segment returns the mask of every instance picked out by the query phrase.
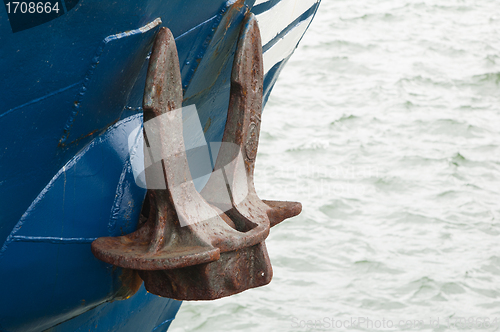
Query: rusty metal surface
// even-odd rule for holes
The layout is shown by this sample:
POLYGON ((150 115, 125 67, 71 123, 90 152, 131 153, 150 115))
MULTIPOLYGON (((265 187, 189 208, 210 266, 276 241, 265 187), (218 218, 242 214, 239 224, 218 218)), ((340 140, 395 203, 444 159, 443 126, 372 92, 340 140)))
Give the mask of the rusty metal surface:
POLYGON ((293 217, 299 214, 302 210, 302 206, 300 202, 279 201, 275 201, 263 200, 263 201, 269 208, 267 211, 268 217, 270 221, 270 226, 272 227, 285 220, 286 219, 293 217))
POLYGON ((166 297, 185 300, 211 300, 232 295, 250 289, 268 284, 272 278, 272 268, 264 242, 257 245, 233 251, 222 253, 219 260, 212 262, 173 270, 153 271, 140 271, 139 274, 144 281, 147 290, 151 293, 166 297))
POLYGON ((136 232, 125 236, 100 238, 92 242, 92 251, 96 257, 108 263, 128 269, 138 270, 147 290, 153 294, 183 300, 206 300, 220 298, 269 283, 272 277, 272 269, 264 242, 270 228, 285 219, 300 214, 301 203, 293 202, 263 201, 256 195, 253 180, 260 128, 262 106, 263 74, 262 49, 258 24, 253 14, 247 14, 241 30, 231 76, 231 93, 227 119, 222 145, 215 163, 214 172, 201 193, 196 190, 192 181, 186 156, 182 128, 182 113, 176 110, 181 108, 182 90, 178 59, 174 39, 170 31, 165 28, 161 29, 154 44, 148 69, 144 99, 144 122, 155 120, 155 128, 144 128, 145 158, 151 160, 146 151, 158 146, 163 157, 146 170, 146 183, 164 183, 164 189, 148 189, 146 219, 136 232), (217 171, 222 176, 214 176, 217 171))

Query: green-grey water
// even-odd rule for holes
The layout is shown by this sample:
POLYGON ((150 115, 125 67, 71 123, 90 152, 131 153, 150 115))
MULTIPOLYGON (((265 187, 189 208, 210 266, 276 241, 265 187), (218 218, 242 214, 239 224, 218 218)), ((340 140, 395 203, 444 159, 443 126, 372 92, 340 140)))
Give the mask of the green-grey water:
POLYGON ((274 269, 274 280, 267 286, 211 302, 184 302, 170 331, 305 331, 328 330, 499 331, 500 325, 500 0, 323 0, 315 20, 278 80, 264 113, 255 180, 257 190, 261 198, 302 201, 303 214, 274 227, 266 242, 274 269), (467 325, 460 322, 458 317, 466 317, 467 325))

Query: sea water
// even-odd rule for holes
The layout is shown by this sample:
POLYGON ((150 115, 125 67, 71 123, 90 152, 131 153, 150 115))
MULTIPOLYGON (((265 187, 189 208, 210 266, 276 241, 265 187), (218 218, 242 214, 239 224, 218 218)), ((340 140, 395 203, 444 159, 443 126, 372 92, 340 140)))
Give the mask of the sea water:
POLYGON ((170 331, 320 331, 324 330, 395 331, 500 331, 500 0, 323 0, 315 20, 278 80, 264 112, 255 181, 258 194, 265 199, 302 201, 303 213, 273 228, 266 242, 274 270, 274 280, 266 286, 212 302, 184 302, 170 331))

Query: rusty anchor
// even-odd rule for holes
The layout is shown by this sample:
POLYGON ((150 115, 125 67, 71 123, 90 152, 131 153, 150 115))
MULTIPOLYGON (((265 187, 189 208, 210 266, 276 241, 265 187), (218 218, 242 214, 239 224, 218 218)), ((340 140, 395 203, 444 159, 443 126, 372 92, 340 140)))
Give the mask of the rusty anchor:
POLYGON ((268 235, 270 227, 301 212, 301 204, 297 202, 263 201, 256 194, 253 179, 260 127, 260 119, 262 108, 263 74, 262 49, 258 24, 253 14, 248 14, 245 18, 238 42, 231 75, 231 91, 226 125, 223 136, 222 146, 216 159, 214 170, 202 191, 198 193, 193 184, 187 160, 182 131, 182 114, 179 110, 183 99, 178 56, 173 36, 168 28, 162 28, 157 35, 150 59, 143 102, 144 122, 155 120, 155 127, 144 129, 145 157, 152 165, 146 171, 146 183, 165 183, 164 189, 148 189, 145 206, 147 219, 134 233, 124 236, 99 238, 92 243, 92 252, 99 260, 127 269, 137 270, 149 292, 160 296, 183 300, 211 300, 227 296, 270 283, 272 276, 272 269, 264 241, 268 235), (162 155, 160 162, 152 163, 146 152, 146 146, 153 148, 153 144, 160 148, 162 155))

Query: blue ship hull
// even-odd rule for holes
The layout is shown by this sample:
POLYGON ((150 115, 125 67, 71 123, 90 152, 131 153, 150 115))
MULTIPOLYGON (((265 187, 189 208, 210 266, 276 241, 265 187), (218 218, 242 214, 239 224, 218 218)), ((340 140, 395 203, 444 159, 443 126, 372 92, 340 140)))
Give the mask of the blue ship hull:
MULTIPOLYGON (((59 15, 49 20, 21 20, 0 9, 0 126, 2 130, 0 137, 0 331, 166 331, 182 302, 151 295, 141 286, 135 295, 129 297, 138 283, 128 279, 127 272, 97 260, 90 251, 90 243, 99 237, 128 234, 135 230, 146 191, 135 184, 128 148, 128 135, 142 124, 142 99, 149 53, 156 33, 161 26, 167 26, 174 35, 178 49, 184 93, 183 105, 196 105, 207 142, 221 140, 225 125, 229 95, 229 80, 239 28, 245 14, 251 10, 261 22, 265 66, 264 101, 268 97, 279 74, 313 17, 319 4, 317 0, 282 1, 156 0, 133 1, 59 0, 62 9, 59 15)), ((185 140, 195 139, 187 130, 185 140)))

